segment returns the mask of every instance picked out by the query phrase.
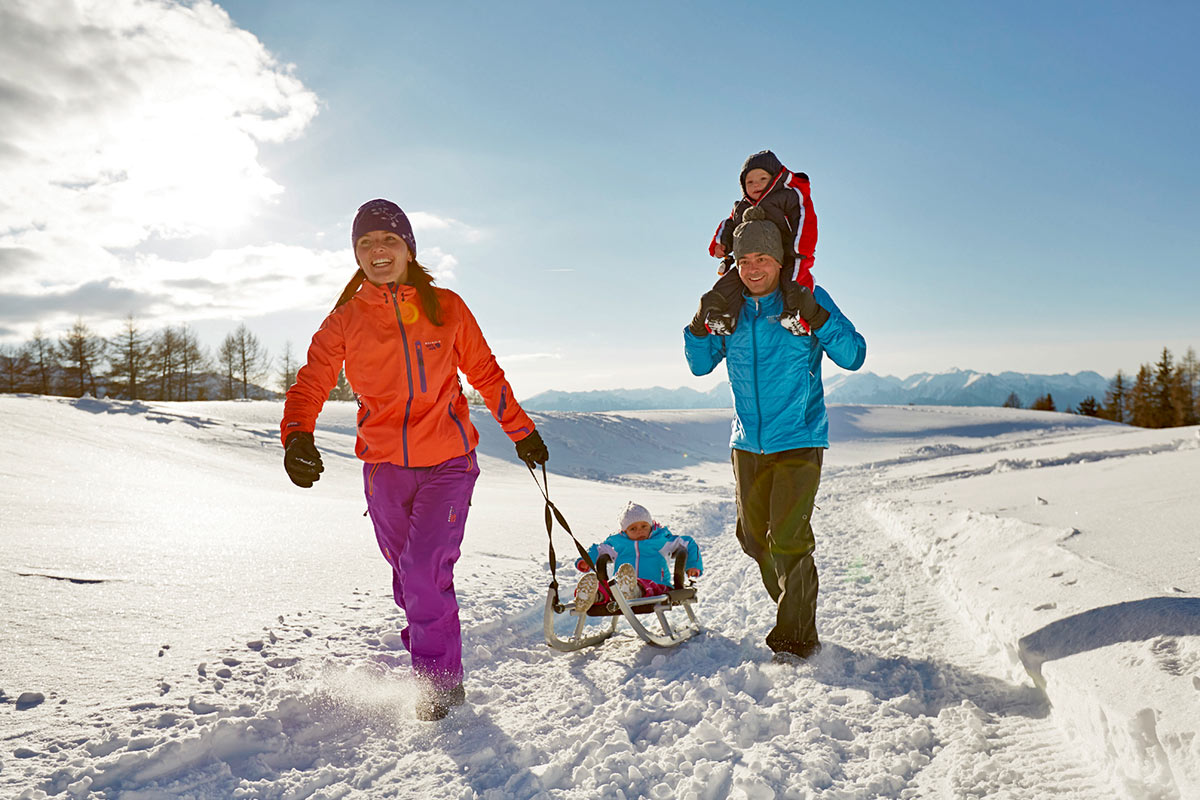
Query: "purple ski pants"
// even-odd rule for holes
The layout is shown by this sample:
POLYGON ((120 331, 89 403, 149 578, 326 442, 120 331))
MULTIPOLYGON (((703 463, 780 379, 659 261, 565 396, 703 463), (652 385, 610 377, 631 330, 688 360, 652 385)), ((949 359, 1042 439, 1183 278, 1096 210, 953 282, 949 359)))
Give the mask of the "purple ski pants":
POLYGON ((413 671, 439 688, 448 689, 463 681, 461 635, 458 606, 453 583, 453 569, 458 558, 470 501, 479 471, 474 451, 430 467, 407 468, 391 463, 364 464, 364 485, 369 512, 381 551, 392 567, 394 601, 405 612, 407 626, 400 635, 411 656, 413 671))

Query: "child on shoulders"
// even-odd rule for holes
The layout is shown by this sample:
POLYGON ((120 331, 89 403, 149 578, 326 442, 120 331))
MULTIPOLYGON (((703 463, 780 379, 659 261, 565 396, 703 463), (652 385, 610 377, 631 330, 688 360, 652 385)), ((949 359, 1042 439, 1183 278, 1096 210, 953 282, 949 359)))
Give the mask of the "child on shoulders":
MULTIPOLYGON (((701 576, 703 568, 698 546, 691 536, 675 536, 665 527, 657 524, 644 506, 629 501, 618 517, 620 531, 587 549, 593 565, 602 553, 611 556, 615 570, 613 582, 626 598, 646 597, 665 593, 673 588, 672 564, 675 554, 681 550, 686 552, 685 573, 691 577, 701 576)), ((576 567, 586 574, 581 578, 575 594, 575 609, 583 612, 597 602, 606 603, 612 599, 609 587, 601 584, 584 559, 578 559, 576 567)))
POLYGON ((780 323, 796 335, 806 335, 811 332, 799 312, 803 290, 811 292, 814 286, 812 273, 817 236, 817 220, 810 194, 810 180, 804 172, 791 173, 771 150, 764 150, 752 155, 744 162, 740 176, 742 198, 736 202, 730 215, 719 224, 709 246, 709 254, 723 260, 718 272, 721 277, 703 299, 711 309, 705 320, 706 327, 714 334, 727 335, 735 329, 744 299, 744 288, 732 260, 733 231, 746 219, 746 212, 753 208, 761 209, 762 215, 755 217, 769 219, 779 228, 784 245, 780 288, 783 294, 784 308, 780 323))

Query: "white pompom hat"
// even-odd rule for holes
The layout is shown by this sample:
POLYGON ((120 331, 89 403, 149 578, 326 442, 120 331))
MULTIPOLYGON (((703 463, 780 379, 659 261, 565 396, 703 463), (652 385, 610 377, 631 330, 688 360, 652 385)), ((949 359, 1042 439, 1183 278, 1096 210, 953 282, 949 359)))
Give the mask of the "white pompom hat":
POLYGON ((631 524, 638 522, 645 522, 653 526, 653 520, 651 514, 645 507, 630 501, 622 511, 619 516, 619 524, 622 531, 626 530, 631 524))

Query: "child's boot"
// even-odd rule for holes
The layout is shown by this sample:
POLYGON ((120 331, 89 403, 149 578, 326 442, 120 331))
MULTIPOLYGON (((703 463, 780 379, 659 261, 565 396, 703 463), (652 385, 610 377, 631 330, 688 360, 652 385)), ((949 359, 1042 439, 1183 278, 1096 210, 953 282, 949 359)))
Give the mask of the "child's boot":
POLYGON ((791 333, 800 336, 806 336, 811 334, 811 328, 801 315, 799 311, 806 289, 796 282, 789 280, 782 280, 780 284, 784 308, 780 318, 780 324, 791 333))
POLYGON ((711 290, 702 296, 701 301, 706 310, 704 324, 712 335, 726 336, 732 334, 737 324, 736 316, 730 312, 727 301, 721 293, 715 290, 711 290))
POLYGON ((628 563, 624 563, 617 569, 614 582, 618 591, 627 599, 633 599, 640 596, 640 592, 638 586, 636 573, 632 564, 628 563))
POLYGON ((577 612, 586 612, 595 602, 597 597, 599 581, 597 575, 593 572, 588 572, 581 577, 577 586, 575 594, 574 607, 577 612))

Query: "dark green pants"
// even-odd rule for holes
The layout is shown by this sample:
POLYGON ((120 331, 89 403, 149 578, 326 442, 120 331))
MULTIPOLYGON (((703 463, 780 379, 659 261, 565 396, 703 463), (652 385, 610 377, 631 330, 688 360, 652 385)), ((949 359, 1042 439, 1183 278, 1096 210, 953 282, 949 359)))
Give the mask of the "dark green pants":
POLYGON ((805 645, 817 642, 816 609, 818 578, 813 557, 815 546, 811 517, 821 473, 823 448, 802 448, 764 455, 738 450, 731 451, 736 486, 737 506, 736 534, 743 550, 758 563, 765 587, 777 606, 777 620, 766 641, 771 650, 795 652, 805 645))

